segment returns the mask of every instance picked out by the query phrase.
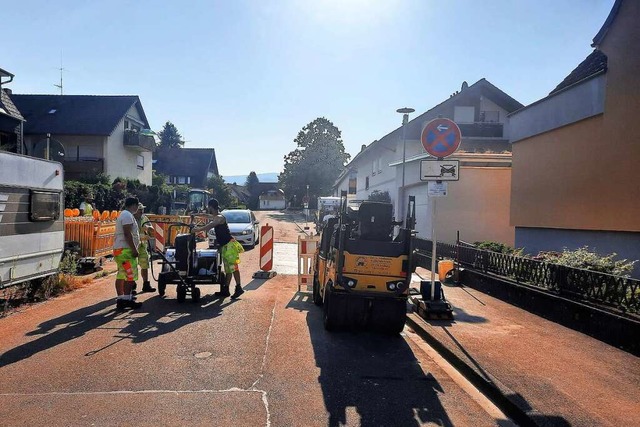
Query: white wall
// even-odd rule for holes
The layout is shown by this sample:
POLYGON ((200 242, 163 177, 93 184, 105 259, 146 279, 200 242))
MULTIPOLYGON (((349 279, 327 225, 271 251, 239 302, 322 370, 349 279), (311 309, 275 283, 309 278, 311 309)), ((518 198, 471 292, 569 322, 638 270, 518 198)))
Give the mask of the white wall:
POLYGON ((125 147, 123 142, 124 136, 124 120, 129 120, 130 124, 136 121, 143 123, 134 104, 127 113, 125 118, 121 120, 114 131, 108 138, 105 149, 105 172, 113 179, 120 177, 132 179, 138 179, 142 184, 151 185, 152 181, 152 153, 148 151, 138 151, 132 148, 125 147), (137 156, 141 154, 144 158, 144 170, 137 169, 137 156))

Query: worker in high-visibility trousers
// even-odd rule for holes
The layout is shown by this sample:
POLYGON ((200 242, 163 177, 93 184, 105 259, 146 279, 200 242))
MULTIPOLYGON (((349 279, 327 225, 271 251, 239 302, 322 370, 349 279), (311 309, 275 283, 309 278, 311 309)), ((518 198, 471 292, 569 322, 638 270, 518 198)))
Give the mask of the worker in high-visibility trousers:
MULTIPOLYGON (((149 261, 148 242, 149 238, 153 233, 153 228, 151 223, 147 216, 144 213, 145 205, 139 202, 138 209, 134 215, 139 229, 140 241, 138 249, 138 264, 140 267, 141 274, 143 281, 142 292, 154 292, 157 290, 151 286, 149 279, 149 261)), ((134 290, 136 287, 134 284, 134 290)))
POLYGON ((240 272, 239 268, 240 260, 239 254, 245 251, 242 246, 231 234, 226 219, 219 211, 219 203, 217 199, 209 199, 207 209, 211 219, 209 223, 203 226, 193 228, 192 232, 198 234, 207 232, 212 228, 215 230, 216 238, 220 247, 220 251, 226 276, 225 284, 221 285, 221 291, 214 294, 223 298, 229 296, 233 299, 239 298, 244 292, 241 285, 240 272), (235 280, 236 286, 233 296, 229 293, 232 275, 235 280))

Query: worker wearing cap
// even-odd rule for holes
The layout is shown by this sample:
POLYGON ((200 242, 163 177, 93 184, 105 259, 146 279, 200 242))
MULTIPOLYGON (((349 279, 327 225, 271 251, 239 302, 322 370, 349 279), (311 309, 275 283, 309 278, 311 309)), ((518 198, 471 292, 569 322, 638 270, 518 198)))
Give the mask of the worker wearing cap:
POLYGON ((148 272, 149 268, 149 253, 147 248, 150 235, 153 233, 153 228, 150 221, 146 215, 144 215, 144 210, 146 206, 141 203, 138 204, 138 209, 134 215, 139 230, 140 242, 138 249, 138 264, 140 267, 143 281, 142 292, 153 292, 157 290, 150 285, 148 272))

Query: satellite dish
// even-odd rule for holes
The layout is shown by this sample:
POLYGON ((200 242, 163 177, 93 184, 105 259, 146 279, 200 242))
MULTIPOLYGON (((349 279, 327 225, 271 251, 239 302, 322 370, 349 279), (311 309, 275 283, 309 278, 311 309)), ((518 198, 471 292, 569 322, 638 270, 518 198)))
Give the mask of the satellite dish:
MULTIPOLYGON (((62 143, 52 138, 49 138, 49 160, 51 160, 59 162, 63 162, 65 158, 65 151, 64 147, 62 143)), ((45 138, 37 142, 34 148, 33 155, 35 157, 46 159, 47 157, 46 153, 47 149, 47 139, 45 138)))

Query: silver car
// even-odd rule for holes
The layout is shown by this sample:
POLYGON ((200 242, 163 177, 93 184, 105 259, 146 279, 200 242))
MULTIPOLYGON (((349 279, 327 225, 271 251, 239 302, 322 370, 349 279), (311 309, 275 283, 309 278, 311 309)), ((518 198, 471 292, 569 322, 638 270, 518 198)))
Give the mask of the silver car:
MULTIPOLYGON (((259 223, 251 210, 245 209, 229 209, 220 212, 226 219, 232 236, 241 244, 251 249, 259 242, 259 223)), ((208 231, 208 243, 210 249, 217 247, 216 237, 214 229, 208 231)))

